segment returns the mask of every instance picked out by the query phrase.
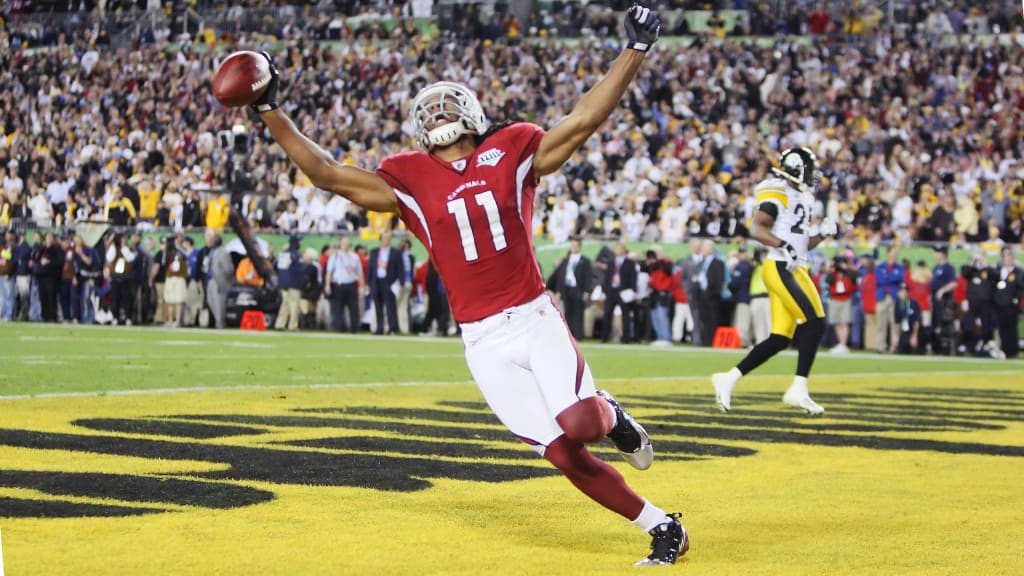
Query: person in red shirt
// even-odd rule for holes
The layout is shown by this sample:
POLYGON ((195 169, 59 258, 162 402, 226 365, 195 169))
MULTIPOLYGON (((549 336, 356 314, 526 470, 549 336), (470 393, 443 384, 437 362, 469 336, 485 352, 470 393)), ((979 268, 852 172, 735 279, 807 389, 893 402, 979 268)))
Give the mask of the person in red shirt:
POLYGON ((830 30, 831 19, 823 4, 819 3, 812 12, 808 15, 807 19, 808 31, 813 35, 822 35, 828 33, 830 30))
POLYGON ((860 287, 859 285, 864 316, 863 338, 862 342, 865 350, 876 350, 878 337, 877 330, 877 285, 875 273, 875 263, 872 256, 865 254, 862 258, 860 287))
POLYGON ((674 342, 683 342, 686 334, 694 332, 694 324, 687 296, 682 284, 682 278, 683 270, 681 266, 675 266, 671 280, 671 290, 674 303, 674 307, 672 323, 672 338, 674 342))
POLYGON ((908 288, 909 297, 917 303, 921 311, 921 337, 917 339, 916 353, 925 353, 933 324, 932 297, 930 286, 932 274, 925 261, 919 260, 913 268, 907 266, 905 282, 908 288))
POLYGON ((827 288, 829 297, 828 316, 829 323, 834 327, 837 343, 830 351, 836 353, 849 353, 848 347, 850 332, 850 328, 853 318, 852 298, 857 291, 858 270, 848 261, 846 255, 839 255, 834 260, 832 270, 824 277, 824 283, 827 288))
POLYGON ((460 324, 468 367, 490 407, 511 432, 536 450, 589 497, 653 536, 649 554, 640 564, 671 564, 688 549, 688 537, 676 514, 668 514, 634 492, 617 470, 593 455, 585 446, 608 437, 634 468, 647 469, 653 462, 653 450, 647 433, 605 390, 596 390, 594 380, 560 312, 548 294, 532 246, 532 214, 538 178, 556 172, 609 117, 633 79, 660 30, 660 17, 649 9, 635 4, 626 11, 625 26, 630 41, 608 71, 549 132, 529 122, 488 126, 482 106, 470 88, 451 82, 437 82, 418 91, 409 112, 419 149, 386 157, 374 172, 343 164, 303 135, 276 102, 278 74, 267 54, 273 76, 265 92, 252 105, 280 146, 316 187, 340 195, 369 210, 395 213, 425 247, 444 284, 455 320, 460 324))

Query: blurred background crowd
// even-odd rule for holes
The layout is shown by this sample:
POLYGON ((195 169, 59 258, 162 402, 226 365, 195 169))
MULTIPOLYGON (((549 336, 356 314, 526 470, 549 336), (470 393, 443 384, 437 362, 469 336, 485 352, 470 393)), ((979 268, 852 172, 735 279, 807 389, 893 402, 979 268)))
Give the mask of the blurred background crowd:
MULTIPOLYGON (((0 37, 0 181, 0 225, 7 230, 0 275, 29 278, 25 312, 38 293, 40 319, 82 319, 71 289, 87 271, 96 286, 117 279, 108 254, 142 256, 108 320, 182 322, 183 296, 176 312, 155 288, 182 254, 187 296, 206 302, 188 279, 205 285, 215 268, 209 254, 222 246, 236 272, 246 253, 219 240, 234 209, 253 230, 295 235, 348 235, 346 242, 374 246, 392 219, 364 211, 317 189, 290 163, 245 110, 224 110, 210 94, 209 81, 220 60, 235 47, 267 48, 281 71, 283 104, 303 131, 342 161, 373 170, 382 158, 412 146, 406 105, 420 87, 442 78, 462 82, 477 90, 491 123, 517 118, 550 127, 598 79, 621 48, 617 4, 562 2, 348 2, 5 2, 0 37), (106 221, 119 234, 89 240, 74 235, 84 222, 106 221), (95 250, 95 264, 85 264, 75 249, 95 250)), ((818 214, 844 223, 842 236, 814 266, 830 301, 853 295, 850 327, 830 332, 828 346, 896 350, 901 333, 868 339, 901 324, 895 303, 903 285, 935 327, 937 287, 921 280, 925 271, 936 276, 937 258, 899 264, 904 275, 898 284, 885 284, 881 328, 867 322, 874 268, 906 246, 968 247, 975 254, 953 276, 967 283, 957 307, 955 345, 920 334, 909 350, 1016 351, 1001 344, 996 294, 1017 282, 1002 272, 1004 252, 1012 262, 1024 234, 1024 41, 1021 8, 1016 2, 674 1, 663 4, 667 28, 622 104, 603 128, 556 174, 543 178, 538 191, 534 231, 558 245, 574 238, 606 245, 594 268, 596 286, 618 242, 675 245, 709 238, 727 288, 742 260, 756 267, 756 252, 731 249, 744 243, 755 204, 751 192, 785 147, 806 145, 818 154, 825 177, 818 191, 818 214), (980 277, 992 294, 971 313, 967 294, 980 277), (857 270, 851 284, 833 285, 842 270, 857 270)), ((669 318, 685 327, 665 334, 661 307, 642 291, 608 310, 616 322, 585 321, 601 338, 712 343, 716 327, 745 314, 740 286, 686 322, 678 297, 661 296, 669 318)), ((340 246, 307 246, 282 266, 308 283, 298 264, 315 265, 321 296, 332 283, 327 265, 340 246)), ((682 260, 664 271, 681 286, 694 282, 706 298, 715 295, 702 260, 693 276, 682 260)), ((411 288, 395 291, 405 315, 417 301, 413 268, 401 272, 411 288)), ((658 268, 641 252, 630 260, 660 288, 658 268)), ((338 328, 329 304, 323 304, 319 324, 338 328)), ((374 300, 359 299, 359 324, 374 300)), ((223 325, 215 310, 208 324, 223 325)), ((695 311, 701 295, 685 303, 695 311)))

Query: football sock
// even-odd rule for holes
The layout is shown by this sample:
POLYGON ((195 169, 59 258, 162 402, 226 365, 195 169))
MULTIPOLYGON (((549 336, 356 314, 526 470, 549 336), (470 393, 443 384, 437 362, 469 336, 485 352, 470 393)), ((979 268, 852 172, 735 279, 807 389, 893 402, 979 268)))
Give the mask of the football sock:
POLYGON ((792 384, 789 389, 790 390, 799 392, 804 396, 808 395, 807 378, 802 376, 795 376, 792 384))
POLYGON ((648 532, 658 525, 665 521, 667 517, 666 513, 661 509, 655 506, 644 498, 644 506, 638 517, 630 522, 645 532, 648 532))
POLYGON ((735 367, 731 369, 725 374, 730 378, 730 381, 734 384, 742 378, 743 374, 738 368, 735 367))
POLYGON ((790 338, 773 332, 769 337, 755 346, 748 354, 736 367, 744 375, 749 373, 771 358, 778 353, 786 349, 790 342, 790 338))
POLYGON ((568 478, 576 487, 593 500, 628 519, 637 519, 642 513, 646 502, 628 486, 622 476, 616 469, 591 454, 582 443, 561 436, 549 445, 543 456, 568 478))
POLYGON ((805 378, 808 376, 815 359, 818 348, 825 328, 823 320, 815 317, 808 320, 805 326, 802 327, 798 349, 798 357, 796 374, 805 378))

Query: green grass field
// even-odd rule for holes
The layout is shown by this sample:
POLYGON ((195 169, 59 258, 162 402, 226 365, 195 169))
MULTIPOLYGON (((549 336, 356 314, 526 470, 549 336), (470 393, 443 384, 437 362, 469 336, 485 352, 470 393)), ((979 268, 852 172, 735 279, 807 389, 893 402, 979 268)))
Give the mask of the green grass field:
MULTIPOLYGON (((468 377, 459 340, 6 324, 0 332, 0 529, 3 565, 8 575, 239 574, 619 574, 635 572, 632 563, 645 555, 649 537, 590 501, 496 422, 468 377)), ((600 385, 611 390, 652 433, 658 458, 650 470, 638 473, 624 464, 607 442, 593 450, 614 464, 638 492, 669 511, 681 511, 692 540, 691 552, 672 570, 689 574, 985 574, 1024 574, 1024 361, 821 354, 811 380, 812 394, 829 411, 820 419, 807 418, 780 403, 796 358, 783 354, 739 385, 729 416, 715 411, 707 375, 735 364, 743 352, 583 344, 582 348, 600 385)))

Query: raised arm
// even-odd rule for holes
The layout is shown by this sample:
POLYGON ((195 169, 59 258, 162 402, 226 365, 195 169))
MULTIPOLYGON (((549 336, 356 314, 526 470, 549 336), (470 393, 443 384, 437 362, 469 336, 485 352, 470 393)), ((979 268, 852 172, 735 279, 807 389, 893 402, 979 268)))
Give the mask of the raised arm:
POLYGON ((269 56, 264 52, 272 72, 272 81, 262 96, 252 105, 268 128, 275 140, 298 167, 316 187, 346 198, 358 205, 371 210, 382 212, 394 212, 398 210, 397 198, 391 186, 375 173, 354 166, 341 164, 318 145, 301 133, 288 116, 279 108, 276 100, 279 74, 269 56))
POLYGON ((616 59, 607 73, 578 102, 571 113, 558 122, 541 140, 533 162, 535 173, 541 176, 557 171, 580 146, 584 143, 611 114, 636 74, 647 51, 657 39, 660 28, 660 16, 647 8, 635 4, 626 11, 625 26, 629 41, 626 48, 616 59))

